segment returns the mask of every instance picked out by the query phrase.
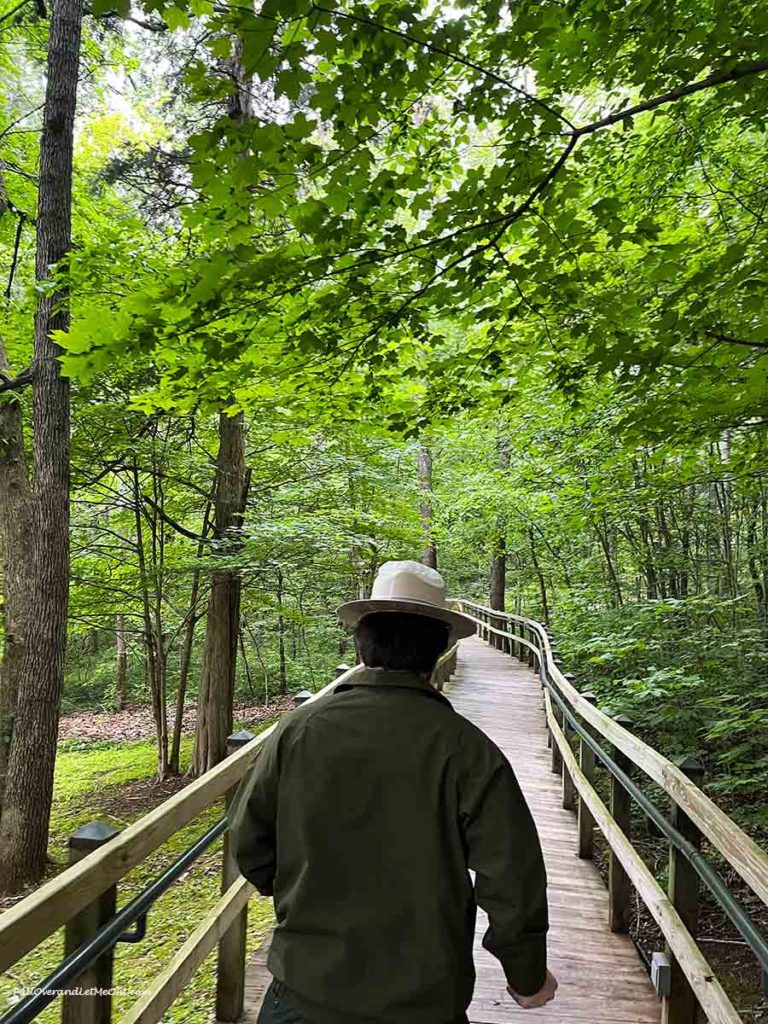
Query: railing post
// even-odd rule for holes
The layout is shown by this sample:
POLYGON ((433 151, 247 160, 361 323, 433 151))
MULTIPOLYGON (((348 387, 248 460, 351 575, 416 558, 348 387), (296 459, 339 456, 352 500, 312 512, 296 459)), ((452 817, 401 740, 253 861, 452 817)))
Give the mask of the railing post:
MULTIPOLYGON (((629 931, 631 884, 628 876, 612 848, 609 848, 608 857, 609 876, 608 880, 609 898, 609 927, 611 931, 625 933, 629 931)), ((620 782, 612 775, 610 807, 612 818, 629 839, 631 833, 631 798, 620 782)), ((627 774, 631 774, 632 762, 619 748, 614 745, 612 755, 618 766, 627 774)), ((626 729, 631 729, 634 722, 627 716, 620 715, 613 720, 626 729)))
MULTIPOLYGON (((499 616, 489 612, 489 625, 496 629, 501 629, 499 616)), ((498 650, 501 646, 501 639, 497 633, 490 633, 490 642, 492 647, 498 650)))
MULTIPOLYGON (((216 1020, 230 1022, 237 1021, 242 1016, 244 1007, 247 924, 247 902, 218 942, 216 993, 216 1020)), ((231 839, 229 831, 225 831, 223 838, 221 892, 225 893, 240 876, 240 872, 231 850, 231 839)), ((227 737, 227 754, 229 755, 255 738, 255 734, 246 730, 240 730, 227 737)), ((236 783, 225 795, 225 808, 228 809, 238 787, 236 783)))
MULTIPOLYGON (((594 852, 594 835, 595 821, 584 800, 579 796, 578 807, 578 856, 582 859, 592 859, 594 852)), ((582 737, 579 744, 579 762, 580 768, 589 784, 594 785, 596 762, 594 752, 582 737)), ((597 706, 597 697, 593 692, 582 693, 583 698, 593 706, 597 706)), ((585 729, 590 729, 589 725, 585 724, 585 729)))
MULTIPOLYGON (((554 736, 550 736, 550 755, 551 753, 550 767, 553 774, 564 774, 562 757, 559 746, 554 736)), ((551 699, 552 713, 555 720, 562 730, 564 725, 564 717, 561 711, 553 699, 551 699)))
POLYGON ((456 666, 457 652, 455 644, 449 657, 439 660, 431 678, 432 685, 439 691, 443 690, 447 681, 455 670, 456 666))
MULTIPOLYGON (((699 877, 687 859, 671 844, 670 849, 668 895, 689 933, 695 938, 698 925, 700 892, 699 877)), ((662 1000, 662 1024, 695 1024, 697 1017, 697 1000, 679 964, 667 946, 665 950, 670 962, 670 983, 669 996, 662 1000)), ((688 816, 672 801, 670 809, 670 823, 697 847, 701 845, 701 832, 688 816)), ((705 768, 697 758, 689 757, 677 762, 681 771, 697 786, 702 783, 705 768)))
MULTIPOLYGON (((533 667, 536 659, 534 653, 530 648, 526 648, 526 661, 529 667, 533 667)), ((536 635, 534 630, 529 627, 526 627, 527 638, 533 643, 536 635)))
MULTIPOLYGON (((571 810, 575 810, 575 788, 572 777, 566 766, 563 764, 562 775, 562 805, 564 809, 571 810)), ((563 714, 563 731, 566 741, 570 744, 571 738, 574 734, 574 730, 563 714)), ((565 674, 565 678, 572 682, 574 677, 569 674, 565 674)))
POLYGON ((508 629, 511 634, 511 637, 509 642, 510 646, 510 652, 511 656, 519 660, 518 646, 515 638, 518 636, 518 625, 515 619, 510 619, 508 622, 508 629))
MULTIPOLYGON (((78 995, 73 992, 65 992, 62 998, 61 1016, 62 1024, 109 1024, 112 1018, 113 958, 115 952, 110 948, 92 965, 84 970, 71 984, 71 989, 94 989, 92 993, 78 995)), ((88 940, 116 914, 117 887, 113 884, 91 903, 85 907, 66 923, 64 937, 64 955, 67 956, 88 940)), ((75 864, 118 834, 120 830, 102 822, 92 821, 76 830, 70 837, 68 843, 70 865, 75 864)))

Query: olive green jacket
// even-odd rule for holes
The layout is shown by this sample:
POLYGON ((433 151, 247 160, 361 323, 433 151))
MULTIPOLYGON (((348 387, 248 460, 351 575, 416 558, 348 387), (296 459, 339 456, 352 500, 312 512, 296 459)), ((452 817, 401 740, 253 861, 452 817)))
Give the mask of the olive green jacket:
POLYGON ((455 711, 446 697, 415 673, 360 667, 329 694, 283 715, 241 783, 228 812, 233 852, 241 872, 264 895, 273 895, 277 922, 267 963, 272 975, 284 983, 311 1024, 431 1024, 461 1019, 471 1000, 475 979, 472 953, 477 904, 487 912, 490 923, 482 944, 500 960, 509 983, 521 994, 533 994, 545 981, 548 919, 545 870, 537 830, 508 759, 483 732, 455 711))

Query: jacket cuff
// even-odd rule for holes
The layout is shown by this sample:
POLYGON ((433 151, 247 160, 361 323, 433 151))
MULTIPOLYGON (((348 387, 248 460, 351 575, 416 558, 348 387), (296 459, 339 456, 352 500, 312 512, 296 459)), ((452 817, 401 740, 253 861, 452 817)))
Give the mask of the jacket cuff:
POLYGON ((536 994, 544 985, 547 973, 547 959, 546 936, 528 938, 524 947, 502 955, 500 959, 508 984, 518 994, 522 996, 530 996, 536 994))

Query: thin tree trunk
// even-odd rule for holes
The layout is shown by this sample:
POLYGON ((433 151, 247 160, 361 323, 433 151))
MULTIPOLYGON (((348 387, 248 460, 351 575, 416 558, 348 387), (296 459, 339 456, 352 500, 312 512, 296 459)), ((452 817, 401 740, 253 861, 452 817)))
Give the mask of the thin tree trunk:
MULTIPOLYGON (((505 611, 506 571, 506 539, 497 522, 494 532, 494 540, 490 566, 490 608, 505 611)), ((500 649, 503 639, 495 634, 491 634, 491 645, 500 649)), ((504 619, 494 617, 491 624, 498 629, 504 629, 504 619)))
POLYGON ((180 747, 183 724, 183 720, 194 639, 195 627, 200 616, 195 611, 199 587, 199 570, 194 570, 189 613, 185 629, 183 642, 180 654, 180 664, 179 681, 168 765, 168 774, 180 774, 180 747))
POLYGON ((253 699, 256 696, 253 685, 253 679, 245 645, 244 631, 241 627, 239 634, 239 641, 240 653, 243 661, 249 693, 253 699))
MULTIPOLYGON (((491 533, 491 549, 489 598, 490 608, 505 611, 506 580, 506 534, 507 530, 506 517, 502 511, 496 517, 491 533)), ((509 465, 510 459, 509 450, 500 436, 497 443, 499 469, 505 472, 509 465)), ((503 643, 502 638, 495 634, 491 634, 491 642, 494 647, 501 648, 503 643)), ((505 620, 493 618, 492 624, 495 628, 503 629, 505 620)))
POLYGON ((281 570, 277 571, 277 596, 278 618, 278 643, 279 665, 279 693, 284 696, 287 692, 287 681, 285 647, 285 621, 283 611, 283 576, 281 570))
POLYGON ((153 578, 154 588, 153 629, 156 645, 156 663, 155 711, 158 737, 158 776, 164 779, 168 774, 167 695, 167 657, 164 628, 162 615, 165 595, 165 570, 164 555, 165 547, 163 523, 164 513, 164 490, 162 484, 162 476, 156 461, 156 447, 153 442, 152 453, 153 468, 152 483, 153 489, 152 542, 153 578))
POLYGON ((155 633, 150 595, 142 519, 141 494, 138 467, 134 459, 132 470, 133 499, 139 571, 142 599, 142 610, 144 630, 146 677, 150 692, 155 726, 158 757, 158 775, 161 775, 165 765, 163 754, 163 736, 158 707, 158 688, 159 684, 158 657, 159 638, 155 633))
POLYGON ((124 616, 121 614, 116 616, 116 681, 115 686, 116 706, 119 711, 125 708, 127 700, 127 670, 128 666, 127 651, 127 642, 124 616))
POLYGON ((611 552, 608 527, 607 522, 603 521, 604 531, 595 523, 595 529, 605 558, 609 581, 611 589, 616 604, 619 608, 623 606, 623 598, 621 588, 615 567, 611 552))
POLYGON ((309 671, 313 692, 316 690, 316 682, 313 664, 312 654, 309 647, 304 626, 306 619, 303 603, 303 591, 300 591, 298 598, 298 604, 301 617, 300 636, 300 640, 305 652, 307 660, 307 666, 309 671))
POLYGON ((545 579, 538 560, 535 543, 535 536, 533 527, 529 527, 529 540, 533 567, 538 580, 542 610, 542 615, 544 623, 548 623, 550 618, 549 606, 545 579))
MULTIPOLYGON (((30 638, 19 679, 15 717, 8 762, 4 808, 0 829, 0 887, 12 891, 28 880, 40 878, 45 870, 67 632, 69 556, 69 383, 60 373, 59 348, 50 335, 69 329, 68 296, 64 288, 38 288, 35 333, 33 424, 34 428, 34 548, 28 629, 30 638)), ((37 222, 36 277, 41 284, 51 280, 51 267, 61 263, 71 246, 72 160, 82 13, 82 0, 56 0, 52 7, 48 54, 46 94, 41 143, 37 222)))
POLYGON ((257 659, 261 668, 264 680, 264 704, 269 704, 269 673, 268 668, 262 655, 260 645, 257 638, 249 624, 243 616, 243 626, 249 633, 257 659))
MULTIPOLYGON (((0 575, 2 579, 2 601, 0 605, 0 620, 3 624, 4 652, 0 667, 0 818, 2 813, 10 741, 20 676, 26 653, 32 564, 31 527, 31 494, 25 460, 22 407, 17 395, 9 394, 0 399, 0 575)), ((7 371, 9 367, 3 345, 0 340, 0 371, 7 371)))
POLYGON ((426 565, 432 568, 437 568, 437 549, 432 527, 433 513, 432 495, 433 491, 433 458, 431 449, 423 443, 419 450, 418 461, 418 478, 422 496, 420 504, 420 511, 423 534, 425 538, 425 546, 420 560, 426 565))
POLYGON ((761 571, 759 551, 757 545, 757 522, 760 511, 760 504, 759 499, 755 499, 748 513, 747 532, 747 560, 750 576, 755 594, 758 617, 764 626, 764 613, 766 598, 763 588, 764 583, 761 571))
MULTIPOLYGON (((195 568, 193 572, 189 608, 180 658, 180 672, 168 770, 172 774, 178 774, 180 770, 180 747, 184 712, 194 640, 195 629, 200 616, 197 612, 197 606, 199 594, 200 574, 199 568, 195 568)), ((198 560, 202 557, 204 549, 204 540, 207 536, 211 525, 210 518, 215 491, 215 487, 208 500, 204 511, 201 538, 198 542, 197 551, 198 560)))

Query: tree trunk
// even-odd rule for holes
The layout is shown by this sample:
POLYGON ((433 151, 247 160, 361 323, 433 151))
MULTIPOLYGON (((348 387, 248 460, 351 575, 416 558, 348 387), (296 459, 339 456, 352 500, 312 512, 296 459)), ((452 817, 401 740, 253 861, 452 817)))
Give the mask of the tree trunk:
POLYGON ((490 608, 505 611, 506 573, 506 543, 504 534, 497 530, 490 568, 490 608))
POLYGON ((93 628, 88 630, 83 639, 83 651, 86 655, 90 656, 98 654, 100 650, 100 634, 98 629, 93 628))
POLYGON ((623 607, 623 598, 620 584, 611 551, 610 543, 609 530, 607 522, 604 517, 603 522, 603 530, 595 523, 595 529, 605 558, 609 582, 616 607, 623 607))
POLYGON ((425 546, 420 560, 426 565, 435 569, 437 568, 437 549, 432 530, 432 521, 433 513, 432 498, 433 486, 432 481, 433 463, 432 450, 424 444, 419 449, 418 464, 418 476, 422 497, 420 505, 420 512, 423 532, 425 539, 425 546))
MULTIPOLYGON (((0 575, 3 581, 0 619, 3 625, 4 653, 0 666, 0 818, 2 813, 10 740, 20 675, 24 661, 28 637, 27 629, 32 568, 31 525, 31 495, 25 460, 21 402, 16 395, 9 393, 0 399, 0 575)), ((0 340, 0 372, 9 369, 4 347, 0 340)))
MULTIPOLYGON (((241 581, 239 572, 231 569, 217 569, 212 574, 206 625, 205 643, 199 690, 195 745, 190 774, 199 775, 220 762, 226 755, 226 738, 232 732, 234 686, 240 618, 240 599, 241 581)), ((244 419, 242 412, 231 416, 221 412, 219 419, 219 446, 216 471, 216 493, 214 507, 214 531, 218 553, 231 556, 241 545, 239 533, 245 506, 246 480, 245 470, 244 419)))
MULTIPOLYGON (((232 732, 234 687, 240 620, 240 600, 241 582, 239 573, 228 569, 213 572, 206 623, 206 633, 199 689, 195 743, 189 774, 200 775, 226 757, 226 738, 232 732)), ((233 533, 241 527, 245 508, 247 484, 245 469, 244 418, 241 412, 232 417, 221 411, 219 418, 219 446, 215 480, 214 535, 222 553, 232 553, 240 547, 239 538, 233 533)), ((243 40, 235 37, 232 43, 232 53, 226 69, 237 86, 228 96, 227 113, 232 120, 242 124, 250 119, 252 112, 251 91, 242 62, 243 40)))
MULTIPOLYGON (((188 616, 185 626, 184 638, 181 652, 179 680, 168 770, 172 774, 178 774, 180 770, 180 748, 185 704, 196 625, 200 617, 197 608, 199 594, 200 574, 199 568, 195 568, 193 572, 188 616)), ((208 500, 204 511, 201 538, 207 537, 210 526, 210 515, 215 491, 215 487, 208 500)), ((197 550, 198 561, 202 557, 205 543, 202 538, 198 543, 197 550)))
POLYGON ((153 440, 152 451, 152 477, 153 499, 152 514, 149 521, 152 529, 152 552, 153 610, 153 630, 155 638, 155 672, 154 707, 158 738, 158 777, 165 778, 168 774, 167 672, 167 654, 163 615, 165 596, 165 532, 163 528, 164 514, 164 492, 162 474, 156 460, 157 448, 153 440))
MULTIPOLYGON (((40 287, 35 318, 34 395, 34 489, 33 498, 34 544, 28 630, 34 641, 27 647, 19 679, 14 726, 9 754, 3 816, 0 825, 0 887, 12 891, 29 880, 40 878, 45 870, 67 632, 69 553, 69 384, 60 372, 59 348, 50 335, 55 331, 66 331, 69 325, 68 296, 63 288, 40 287)), ((52 7, 47 68, 47 82, 41 142, 37 222, 36 277, 39 283, 51 281, 51 267, 60 263, 71 247, 72 154, 82 16, 82 0, 56 0, 52 7)))
POLYGON ((283 611, 283 577, 282 572, 278 569, 277 579, 278 634, 279 672, 279 693, 284 696, 287 692, 287 680, 285 646, 285 621, 283 611))
POLYGON ((644 512, 639 520, 639 527, 643 550, 643 571, 645 576, 647 596, 650 600, 656 600, 659 594, 658 577, 655 564, 653 546, 653 538, 649 518, 644 512))
MULTIPOLYGON (((494 535, 494 541, 490 567, 490 608, 505 611, 506 569, 505 535, 499 530, 498 523, 494 535)), ((491 645, 500 649, 504 640, 496 634, 491 634, 491 645)), ((504 629, 505 623, 504 619, 493 617, 491 623, 496 629, 504 629)))
POLYGON ((125 708, 127 700, 127 671, 128 667, 127 648, 127 642, 124 616, 119 614, 116 618, 116 674, 115 693, 117 711, 125 708))
POLYGON ((550 618, 549 604, 547 593, 546 582, 538 560, 535 543, 535 536, 533 527, 529 527, 529 540, 533 567, 538 581, 539 587, 542 610, 542 616, 544 623, 548 623, 550 618))
POLYGON ((243 661, 249 693, 253 700, 256 696, 253 684, 253 678, 246 650, 244 631, 242 625, 239 634, 239 643, 240 653, 243 661))
POLYGON ((162 777, 167 768, 167 749, 165 745, 163 723, 160 718, 158 693, 161 677, 159 667, 161 638, 156 632, 153 622, 153 615, 150 600, 150 583, 147 569, 142 520, 142 498, 137 464, 134 459, 132 474, 133 499, 139 574, 141 589, 144 642, 145 648, 145 676, 150 692, 156 735, 158 758, 158 776, 162 777))
MULTIPOLYGON (((496 517, 491 536, 491 550, 489 600, 490 608, 505 611, 506 579, 506 537, 507 527, 505 514, 501 511, 496 517)), ((503 472, 508 469, 510 461, 509 449, 500 436, 497 443, 499 469, 503 472)), ((491 644, 501 650, 504 640, 496 634, 491 634, 491 644)), ((493 619, 492 624, 495 628, 503 629, 506 621, 502 619, 493 619)))

